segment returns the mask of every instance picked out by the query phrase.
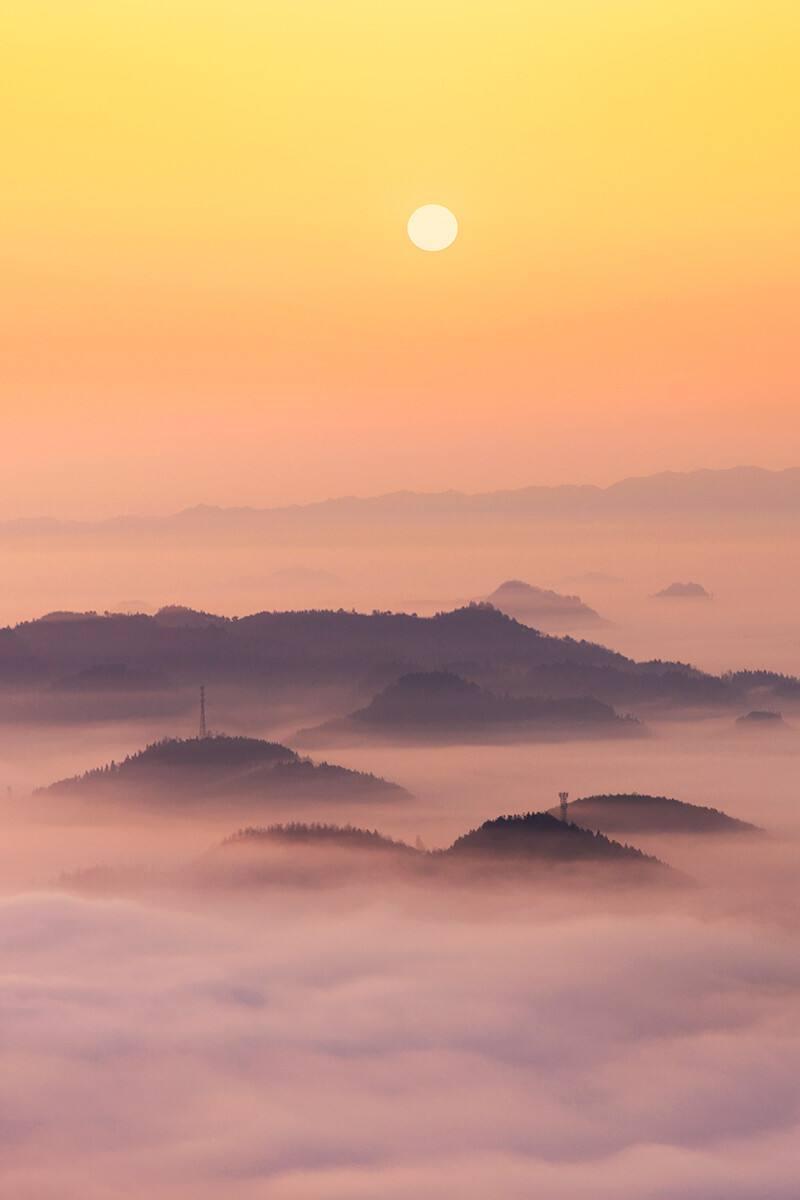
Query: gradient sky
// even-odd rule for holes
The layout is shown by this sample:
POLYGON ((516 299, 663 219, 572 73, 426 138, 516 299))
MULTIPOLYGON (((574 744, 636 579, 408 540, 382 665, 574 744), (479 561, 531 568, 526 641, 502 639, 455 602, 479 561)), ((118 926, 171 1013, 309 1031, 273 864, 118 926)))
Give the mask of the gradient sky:
POLYGON ((0 11, 2 464, 0 516, 164 511, 197 502, 266 504, 405 487, 477 489, 559 481, 607 482, 628 473, 752 462, 781 467, 799 462, 797 315, 800 300, 799 7, 796 0, 457 0, 9 0, 0 11), (422 254, 405 237, 406 217, 426 201, 447 204, 460 219, 460 239, 443 254, 422 254))

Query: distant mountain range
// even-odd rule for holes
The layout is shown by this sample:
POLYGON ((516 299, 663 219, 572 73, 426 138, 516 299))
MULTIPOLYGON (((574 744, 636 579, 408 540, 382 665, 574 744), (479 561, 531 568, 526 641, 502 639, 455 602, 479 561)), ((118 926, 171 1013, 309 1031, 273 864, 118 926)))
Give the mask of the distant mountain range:
POLYGON ((153 744, 119 763, 111 763, 41 789, 35 795, 44 800, 134 804, 165 812, 192 811, 222 802, 238 808, 244 805, 257 811, 275 801, 301 802, 346 800, 391 801, 410 798, 404 788, 372 775, 325 763, 316 764, 284 746, 259 739, 218 735, 192 739, 167 739, 153 744))
POLYGON ((271 529, 378 521, 413 522, 417 520, 502 517, 507 519, 528 517, 597 519, 624 516, 715 514, 759 515, 800 513, 800 467, 776 471, 748 466, 727 469, 668 472, 628 478, 607 487, 591 485, 536 486, 472 494, 453 490, 429 493, 399 491, 366 498, 347 496, 309 504, 265 508, 200 505, 163 517, 122 516, 101 521, 65 521, 52 518, 27 518, 0 522, 0 537, 28 538, 32 537, 99 536, 118 538, 172 534, 184 538, 263 535, 271 529))
POLYGON ((517 699, 563 700, 590 699, 636 712, 640 706, 768 708, 800 701, 800 680, 767 671, 743 671, 717 677, 681 663, 656 660, 641 663, 592 642, 542 634, 486 605, 472 605, 426 618, 404 613, 328 611, 264 612, 236 619, 172 608, 159 615, 96 615, 31 621, 0 630, 0 695, 46 694, 49 714, 59 705, 72 717, 94 696, 104 697, 111 713, 111 699, 150 688, 149 694, 206 683, 233 683, 268 695, 289 685, 301 687, 329 684, 366 699, 406 674, 444 671, 517 699))

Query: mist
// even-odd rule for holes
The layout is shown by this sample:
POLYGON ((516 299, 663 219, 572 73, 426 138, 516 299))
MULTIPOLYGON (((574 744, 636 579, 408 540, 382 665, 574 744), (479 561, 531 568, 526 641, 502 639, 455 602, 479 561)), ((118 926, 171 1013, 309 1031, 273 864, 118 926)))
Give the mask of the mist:
MULTIPOLYGON (((715 905, 703 887, 668 903, 660 893, 604 899, 598 885, 571 878, 569 890, 509 888, 481 899, 458 890, 410 892, 390 877, 365 889, 297 887, 214 896, 88 898, 51 891, 5 897, 0 906, 5 1044, 3 1157, 0 1178, 4 1194, 22 1197, 189 1196, 349 1197, 486 1196, 626 1197, 794 1196, 800 1051, 794 1017, 800 989, 796 933, 775 913, 736 912, 739 871, 730 858, 711 890, 727 902, 715 905)), ((758 886, 769 891, 770 872, 761 872, 758 886)))
POLYGON ((798 899, 800 707, 791 675, 800 665, 794 610, 793 532, 765 541, 764 525, 669 521, 654 540, 652 527, 538 523, 534 539, 513 524, 481 528, 471 544, 455 527, 396 527, 383 545, 364 527, 335 542, 160 545, 63 546, 46 579, 19 545, 5 602, 8 620, 52 610, 153 612, 171 602, 239 620, 220 634, 192 613, 144 626, 46 624, 25 629, 32 656, 18 678, 13 657, 0 687, 0 996, 5 1037, 0 1092, 0 1194, 19 1200, 103 1200, 107 1197, 392 1200, 546 1196, 555 1200, 794 1200, 800 1115, 798 899), (604 674, 563 675, 564 663, 617 663, 581 637, 624 653, 612 711, 636 717, 637 737, 574 726, 498 736, 485 727, 422 727, 400 739, 391 723, 362 729, 352 718, 410 671, 452 671, 501 697, 590 694, 568 688, 612 687, 604 674), (541 826, 562 847, 589 837, 592 856, 453 851, 505 815, 556 812, 560 794, 675 798, 757 826, 747 833, 613 833, 541 826), (383 609, 427 615, 482 599, 507 578, 581 597, 603 620, 595 629, 552 629, 549 643, 481 608, 438 624, 388 624, 383 609), (694 663, 704 691, 625 691, 625 680, 653 681, 649 659, 694 663), (313 609, 382 610, 353 624, 338 618, 248 626, 247 611, 313 609), (674 580, 700 582, 708 598, 655 599, 674 580), (730 687, 720 673, 740 666, 783 673, 730 687), (747 710, 775 708, 783 719, 743 724, 747 710), (209 730, 198 729, 198 684, 205 681, 209 730), (268 646, 252 671, 246 653, 268 646))
POLYGON ((567 623, 551 631, 599 640, 634 657, 676 658, 715 672, 757 665, 780 671, 800 672, 800 640, 794 622, 793 598, 800 583, 796 519, 780 514, 649 514, 609 520, 518 519, 445 520, 435 514, 413 522, 396 518, 388 522, 311 517, 284 528, 132 532, 124 526, 102 534, 4 534, 1 540, 7 576, 0 612, 0 621, 12 623, 56 610, 150 612, 169 602, 228 616, 269 609, 379 608, 428 614, 489 595, 504 580, 517 578, 564 593, 579 594, 607 623, 597 630, 567 623), (655 601, 654 594, 675 580, 697 580, 712 595, 709 601, 655 601))
MULTIPOLYGON (((794 1196, 800 1047, 794 1016, 800 993, 795 867, 798 845, 795 738, 769 747, 738 741, 720 719, 696 726, 669 722, 642 741, 513 747, 361 747, 337 755, 350 768, 366 767, 409 788, 408 801, 365 813, 356 801, 304 808, 272 802, 269 820, 349 820, 434 849, 498 813, 549 808, 561 786, 577 794, 632 789, 718 805, 767 829, 762 839, 640 837, 639 843, 685 875, 679 886, 614 881, 603 869, 416 875, 385 864, 365 872, 330 851, 266 866, 259 882, 197 870, 237 826, 229 806, 184 817, 124 809, 93 823, 5 820, 0 931, 4 1041, 2 1193, 34 1200, 150 1195, 167 1200, 228 1194, 293 1198, 528 1196, 534 1191, 566 1199, 794 1196), (102 865, 109 871, 99 882, 80 875, 102 865)), ((138 744, 142 729, 105 723, 65 734, 28 726, 3 742, 5 766, 38 783, 138 744)))

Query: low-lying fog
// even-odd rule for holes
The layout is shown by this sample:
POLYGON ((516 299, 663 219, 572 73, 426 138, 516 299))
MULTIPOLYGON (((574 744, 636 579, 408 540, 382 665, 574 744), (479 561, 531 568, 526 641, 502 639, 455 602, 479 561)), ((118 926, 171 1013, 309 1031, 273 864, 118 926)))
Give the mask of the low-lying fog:
MULTIPOLYGON (((376 774, 405 787, 413 796, 408 800, 366 804, 362 799, 296 803, 271 800, 260 823, 289 820, 316 820, 373 827, 412 844, 418 836, 430 849, 445 846, 467 829, 503 813, 545 810, 557 804, 559 791, 568 790, 573 798, 592 794, 635 793, 672 796, 694 804, 714 807, 782 835, 800 828, 800 800, 797 781, 800 762, 800 720, 790 718, 784 729, 742 733, 728 714, 695 721, 667 721, 649 725, 649 736, 633 739, 544 742, 505 745, 421 746, 364 745, 305 751, 314 759, 376 774)), ((100 846, 85 850, 86 826, 36 824, 31 834, 32 856, 17 854, 13 843, 24 827, 19 816, 30 790, 107 762, 118 761, 164 735, 192 736, 188 721, 97 723, 90 726, 0 726, 1 802, 12 825, 0 848, 6 872, 21 878, 29 866, 42 878, 41 862, 57 871, 87 866, 110 857, 116 841, 128 859, 136 856, 140 837, 152 840, 156 855, 165 840, 164 825, 151 815, 137 815, 133 837, 118 817, 98 821, 100 846), (49 838, 54 842, 54 862, 44 852, 49 838)), ((233 832, 231 812, 224 809, 171 821, 189 852, 201 850, 209 841, 233 832)), ((292 745, 289 728, 251 729, 251 733, 292 745)))
MULTIPOLYGON (((408 881, 389 867, 366 880, 320 879, 232 889, 182 885, 179 874, 244 823, 225 803, 169 819, 127 808, 89 810, 84 821, 27 820, 24 801, 31 789, 129 755, 160 736, 194 734, 194 713, 178 703, 134 720, 51 720, 17 696, 0 726, 0 994, 3 1068, 0 1072, 0 1197, 19 1200, 488 1200, 796 1200, 800 1133, 800 947, 796 867, 800 838, 800 718, 789 713, 783 731, 738 732, 732 715, 650 724, 650 736, 635 739, 456 747, 347 746, 308 754, 401 783, 413 797, 379 804, 353 799, 295 805, 276 799, 252 823, 297 820, 355 824, 434 849, 498 814, 550 809, 559 794, 647 793, 715 807, 766 829, 765 836, 643 836, 627 839, 690 877, 676 886, 620 887, 608 870, 531 871, 531 878, 408 881), (61 877, 96 867, 139 868, 156 884, 81 891, 61 877)), ((47 580, 31 557, 9 572, 6 620, 58 608, 150 608, 174 600, 226 613, 302 605, 410 608, 425 613, 482 595, 510 576, 580 595, 614 624, 580 633, 639 657, 679 657, 711 670, 744 666, 800 671, 792 559, 761 538, 738 544, 676 538, 632 546, 588 532, 568 546, 556 534, 443 556, 436 538, 405 553, 322 550, 238 552, 206 573, 198 556, 156 555, 134 588, 134 554, 49 558, 47 580), (709 602, 654 601, 649 593, 677 579, 696 579, 715 595, 709 602), (586 571, 606 572, 620 579, 565 582, 586 571)), ((330 716, 330 697, 317 696, 266 717, 212 694, 212 726, 291 743, 291 731, 330 716)))
POLYGON ((767 828, 767 837, 638 838, 636 842, 691 875, 693 884, 619 889, 604 873, 533 873, 531 881, 409 884, 388 870, 365 882, 209 890, 165 886, 94 894, 59 888, 59 875, 104 863, 167 870, 193 861, 234 830, 225 808, 166 822, 129 811, 85 825, 27 825, 18 814, 24 790, 136 750, 158 733, 158 723, 3 727, 0 758, 15 791, 5 800, 0 921, 3 1070, 0 1074, 0 1194, 16 1200, 201 1200, 231 1196, 264 1200, 485 1200, 488 1195, 510 1200, 795 1200, 800 1126, 800 965, 796 879, 798 735, 736 737, 729 717, 694 724, 668 723, 641 740, 494 747, 342 749, 330 759, 396 780, 415 798, 378 807, 345 802, 293 811, 277 803, 266 818, 349 822, 438 848, 490 816, 552 806, 559 792, 642 791, 714 806, 767 828))

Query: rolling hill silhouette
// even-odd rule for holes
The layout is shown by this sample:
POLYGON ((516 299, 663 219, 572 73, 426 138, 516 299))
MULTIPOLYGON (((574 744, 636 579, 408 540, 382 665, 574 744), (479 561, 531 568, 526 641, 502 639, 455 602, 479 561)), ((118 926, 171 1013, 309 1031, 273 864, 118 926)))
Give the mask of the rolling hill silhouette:
MULTIPOLYGON (((568 804, 568 818, 577 825, 606 833, 627 834, 656 833, 716 834, 761 832, 756 826, 732 817, 716 809, 691 804, 667 797, 636 794, 605 794, 580 798, 568 804)), ((551 810, 551 815, 556 815, 556 810, 551 810)))
POLYGON ((401 613, 329 611, 263 612, 240 618, 224 618, 174 607, 158 615, 86 614, 71 620, 30 621, 0 631, 0 686, 46 690, 95 671, 98 691, 108 692, 115 685, 123 697, 130 681, 137 688, 145 678, 168 690, 218 681, 261 691, 290 684, 299 686, 327 684, 372 691, 408 673, 443 671, 467 676, 486 687, 524 698, 555 699, 590 697, 615 706, 650 705, 676 707, 745 706, 753 691, 762 703, 772 694, 800 700, 800 680, 765 671, 743 671, 717 677, 682 663, 657 660, 638 662, 596 643, 544 634, 482 603, 427 617, 401 613))
POLYGON ((116 894, 165 887, 214 888, 218 887, 299 886, 303 888, 364 884, 381 889, 402 882, 416 886, 492 887, 506 880, 516 883, 553 881, 553 871, 568 869, 573 882, 576 870, 584 869, 583 882, 599 885, 688 882, 660 860, 633 848, 540 812, 498 817, 457 838, 447 849, 430 850, 388 837, 374 830, 339 824, 294 822, 242 828, 190 863, 154 872, 139 868, 96 866, 60 876, 59 885, 75 892, 116 894))
POLYGON ((662 599, 710 599, 711 595, 700 583, 688 581, 690 582, 673 582, 655 594, 655 598, 662 599))
POLYGON ((563 595, 557 592, 533 586, 521 580, 507 580, 486 597, 486 601, 507 615, 535 626, 550 629, 566 629, 605 624, 599 614, 574 595, 563 595))
POLYGON ((78 776, 56 782, 36 792, 37 797, 54 800, 107 801, 143 805, 160 810, 188 810, 219 802, 258 806, 271 800, 324 801, 352 800, 393 801, 409 797, 404 788, 375 776, 326 763, 315 763, 282 745, 253 738, 212 735, 194 739, 167 739, 151 745, 119 763, 111 763, 78 776))
POLYGON ((647 864, 663 867, 659 860, 639 850, 612 840, 600 833, 594 833, 575 824, 563 822, 547 812, 532 813, 499 817, 487 822, 456 840, 444 854, 458 857, 477 856, 506 860, 544 860, 554 862, 605 862, 647 864))
POLYGON ((315 857, 324 872, 330 872, 346 856, 348 872, 372 874, 388 867, 429 880, 474 878, 473 867, 527 874, 533 866, 601 866, 628 879, 631 867, 642 871, 645 876, 672 873, 661 861, 634 848, 540 812, 495 818, 458 838, 446 849, 429 851, 387 838, 377 832, 345 826, 298 823, 243 829, 219 845, 203 860, 203 869, 214 872, 244 868, 250 880, 264 871, 264 878, 269 879, 274 855, 298 868, 313 866, 315 857))
POLYGON ((342 737, 382 737, 418 740, 468 741, 476 738, 527 739, 550 734, 617 735, 639 732, 640 726, 635 720, 618 716, 610 706, 591 698, 546 699, 498 695, 451 672, 435 671, 404 675, 375 696, 368 705, 344 718, 327 722, 315 729, 305 730, 298 735, 298 743, 319 744, 342 737))

